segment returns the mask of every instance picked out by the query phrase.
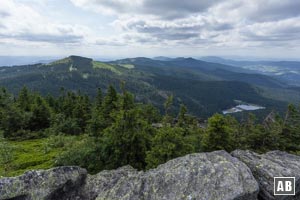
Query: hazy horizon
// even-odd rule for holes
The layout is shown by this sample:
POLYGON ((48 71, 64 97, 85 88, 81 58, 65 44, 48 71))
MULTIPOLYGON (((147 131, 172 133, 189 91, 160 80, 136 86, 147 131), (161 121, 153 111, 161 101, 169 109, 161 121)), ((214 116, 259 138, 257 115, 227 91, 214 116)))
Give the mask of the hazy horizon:
POLYGON ((254 59, 299 60, 300 46, 300 1, 287 0, 283 1, 275 0, 265 1, 263 6, 259 0, 255 0, 246 2, 241 0, 205 0, 201 1, 195 0, 182 1, 178 0, 56 0, 49 1, 44 0, 0 0, 0 56, 27 56, 62 57, 70 55, 77 55, 96 58, 111 59, 131 57, 153 57, 157 56, 180 57, 189 57, 216 56, 233 59, 254 59))

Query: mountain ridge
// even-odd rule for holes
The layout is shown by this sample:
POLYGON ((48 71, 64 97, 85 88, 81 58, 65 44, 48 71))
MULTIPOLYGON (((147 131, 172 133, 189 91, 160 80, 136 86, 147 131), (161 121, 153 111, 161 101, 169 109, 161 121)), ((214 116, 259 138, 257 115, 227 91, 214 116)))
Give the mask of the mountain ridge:
POLYGON ((286 107, 287 102, 270 99, 261 92, 260 94, 261 86, 269 88, 278 88, 284 90, 285 85, 279 81, 265 75, 259 75, 243 73, 243 69, 238 72, 238 68, 221 64, 211 63, 191 58, 178 58, 174 60, 166 61, 160 61, 144 57, 130 58, 106 62, 95 61, 89 58, 74 55, 46 64, 40 64, 0 68, 0 85, 6 87, 16 94, 25 84, 33 90, 38 91, 45 95, 49 93, 58 95, 61 87, 73 91, 83 91, 93 97, 97 88, 101 88, 105 91, 110 84, 120 89, 120 83, 125 80, 127 89, 136 94, 136 98, 143 102, 152 103, 162 109, 166 96, 173 94, 175 95, 174 108, 176 111, 181 103, 186 104, 193 114, 200 116, 208 116, 216 112, 219 112, 235 105, 234 100, 237 99, 247 102, 261 105, 268 108, 266 112, 272 109, 276 109, 281 112, 286 107), (224 94, 220 96, 216 93, 209 93, 208 98, 204 98, 207 94, 211 87, 224 94), (239 93, 244 94, 243 99, 239 99, 239 93), (191 85, 192 81, 197 88, 191 85), (227 94, 220 91, 228 91, 227 94), (253 91, 247 93, 244 91, 253 91), (202 101, 199 99, 207 99, 202 101), (192 87, 194 91, 190 90, 192 87))

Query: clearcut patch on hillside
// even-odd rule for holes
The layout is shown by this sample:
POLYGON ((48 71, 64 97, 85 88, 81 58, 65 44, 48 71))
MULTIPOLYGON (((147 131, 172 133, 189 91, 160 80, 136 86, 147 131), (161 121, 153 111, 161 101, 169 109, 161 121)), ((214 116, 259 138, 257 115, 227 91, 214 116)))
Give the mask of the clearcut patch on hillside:
POLYGON ((92 61, 93 68, 96 69, 106 69, 111 71, 119 75, 123 74, 122 73, 112 65, 96 61, 92 61))

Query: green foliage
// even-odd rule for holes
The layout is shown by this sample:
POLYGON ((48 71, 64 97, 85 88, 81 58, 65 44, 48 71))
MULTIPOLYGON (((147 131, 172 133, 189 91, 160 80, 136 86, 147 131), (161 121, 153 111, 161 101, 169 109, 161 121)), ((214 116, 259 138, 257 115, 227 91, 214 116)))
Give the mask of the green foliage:
POLYGON ((150 104, 137 104, 138 109, 142 111, 140 114, 140 116, 141 118, 146 120, 149 124, 161 122, 162 118, 160 114, 158 109, 152 105, 150 104))
POLYGON ((228 151, 229 152, 233 150, 233 145, 234 145, 233 141, 233 137, 232 132, 233 134, 234 130, 230 123, 230 117, 226 117, 220 114, 215 114, 215 115, 208 119, 208 126, 205 133, 203 137, 203 144, 202 144, 205 151, 221 150, 224 149, 228 151))
POLYGON ((146 160, 147 164, 147 168, 153 168, 160 164, 164 163, 168 160, 194 152, 194 148, 183 135, 183 131, 182 128, 174 127, 174 128, 166 126, 158 130, 158 131, 155 135, 152 140, 152 143, 151 150, 147 152, 146 160))
POLYGON ((32 106, 31 113, 32 111, 32 116, 30 120, 30 130, 34 131, 41 130, 42 130, 49 127, 50 126, 51 112, 49 107, 46 102, 42 97, 38 96, 37 96, 35 100, 35 102, 32 106))
POLYGON ((12 176, 19 175, 29 170, 38 169, 46 169, 50 168, 54 166, 54 157, 59 153, 60 149, 58 148, 53 148, 46 152, 44 147, 46 139, 31 139, 33 140, 19 141, 5 141, 5 151, 9 151, 9 168, 6 168, 5 165, 0 165, 0 176, 12 176))
POLYGON ((66 142, 63 143, 63 151, 56 157, 55 161, 55 165, 58 166, 65 165, 63 166, 70 165, 76 165, 85 168, 91 173, 95 173, 100 170, 98 169, 101 167, 101 163, 99 158, 99 154, 96 153, 96 144, 92 137, 83 136, 78 139, 74 141, 70 141, 66 142))
POLYGON ((180 106, 180 110, 177 119, 178 117, 178 126, 182 127, 186 127, 184 126, 188 125, 187 120, 187 115, 186 117, 187 111, 186 105, 185 107, 183 104, 180 106))
POLYGON ((26 111, 30 111, 31 109, 32 100, 32 96, 30 95, 28 90, 27 87, 24 86, 21 90, 20 92, 17 100, 18 104, 21 109, 21 110, 26 111))
POLYGON ((133 69, 135 66, 131 64, 120 64, 118 65, 128 69, 133 69))
POLYGON ((98 88, 98 90, 95 102, 94 109, 98 110, 99 111, 100 111, 102 106, 103 96, 101 88, 98 88))
POLYGON ((164 104, 165 116, 164 114, 163 122, 166 124, 171 124, 173 119, 171 111, 171 108, 174 102, 173 103, 174 99, 173 95, 169 95, 164 104))
MULTIPOLYGON (((10 171, 12 167, 12 163, 14 159, 13 149, 14 147, 5 140, 1 135, 1 132, 0 135, 0 166, 2 166, 2 172, 5 177, 9 171, 10 171)), ((0 172, 1 172, 1 168, 0 167, 0 172)), ((0 178, 1 176, 1 174, 0 173, 0 178)))
POLYGON ((55 135, 61 133, 68 135, 78 135, 81 133, 81 129, 76 119, 72 118, 66 118, 65 115, 61 114, 56 114, 52 119, 52 125, 49 131, 53 133, 55 135))
POLYGON ((146 164, 145 159, 146 151, 149 150, 150 142, 150 137, 153 131, 150 125, 145 120, 141 119, 139 113, 140 111, 136 109, 130 109, 128 110, 122 110, 115 115, 116 120, 109 128, 105 129, 103 139, 103 153, 105 160, 106 165, 108 169, 110 169, 129 164, 136 168, 140 169, 144 168, 146 164))
POLYGON ((110 85, 108 89, 107 94, 104 99, 103 101, 102 110, 102 114, 104 119, 104 123, 103 126, 106 127, 107 127, 113 123, 113 118, 111 115, 116 109, 117 111, 118 103, 118 98, 117 93, 114 87, 110 85))
MULTIPOLYGON (((93 61, 92 64, 93 64, 93 68, 98 69, 106 69, 111 71, 119 75, 123 74, 115 67, 115 66, 101 62, 95 61, 93 61)), ((130 67, 129 65, 128 68, 130 67)))
POLYGON ((286 144, 285 148, 287 151, 291 151, 295 152, 300 151, 300 107, 297 107, 293 105, 289 105, 286 114, 283 124, 283 139, 285 140, 285 144, 286 144))
POLYGON ((295 153, 300 153, 300 108, 292 105, 289 106, 284 119, 272 111, 263 122, 259 122, 254 115, 250 114, 239 122, 234 117, 227 115, 216 114, 209 118, 207 124, 203 128, 203 121, 189 114, 187 107, 182 104, 176 118, 172 107, 176 102, 173 96, 169 96, 164 104, 165 114, 161 116, 158 109, 150 104, 135 103, 136 97, 125 89, 125 82, 121 83, 119 94, 113 86, 109 86, 105 94, 99 88, 96 97, 91 98, 79 91, 75 92, 62 89, 58 98, 51 95, 43 96, 32 92, 24 87, 16 98, 4 89, 0 89, 0 131, 5 138, 0 139, 0 174, 8 176, 19 174, 29 169, 46 169, 50 167, 62 165, 78 165, 87 169, 91 173, 96 173, 104 169, 114 169, 127 164, 141 170, 154 167, 176 157, 196 152, 219 150, 223 149, 229 152, 237 148, 253 150, 259 152, 264 152, 277 149, 295 153))

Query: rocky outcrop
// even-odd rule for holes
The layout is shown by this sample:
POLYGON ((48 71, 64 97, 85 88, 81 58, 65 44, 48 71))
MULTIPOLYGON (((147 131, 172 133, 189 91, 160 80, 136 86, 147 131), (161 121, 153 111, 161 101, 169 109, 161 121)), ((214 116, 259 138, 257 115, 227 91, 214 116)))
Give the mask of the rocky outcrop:
POLYGON ((217 152, 192 154, 172 160, 162 165, 155 169, 145 172, 137 171, 129 166, 123 167, 116 170, 107 171, 103 171, 96 175, 87 175, 84 169, 72 167, 64 167, 41 171, 30 171, 21 176, 13 178, 5 178, 0 180, 0 199, 24 199, 29 200, 43 199, 52 200, 56 199, 65 200, 69 199, 125 200, 179 200, 183 199, 190 200, 255 200, 259 189, 258 185, 247 166, 236 158, 224 151, 215 151, 217 152))
POLYGON ((269 152, 265 154, 259 154, 249 151, 237 150, 231 153, 231 154, 243 162, 249 167, 260 186, 260 190, 259 197, 262 199, 270 200, 277 199, 284 200, 295 199, 300 200, 300 157, 298 156, 289 154, 285 152, 279 151, 275 151, 269 152), (274 186, 274 182, 273 177, 295 177, 296 187, 295 196, 274 196, 273 194, 274 186))
POLYGON ((85 169, 77 167, 60 167, 48 170, 34 171, 30 171, 18 177, 0 179, 0 200, 257 200, 271 200, 275 199, 284 200, 292 199, 296 200, 300 200, 300 157, 283 152, 275 151, 260 155, 250 151, 237 150, 229 154, 224 151, 217 151, 209 153, 202 153, 192 154, 172 160, 159 166, 155 169, 144 172, 136 170, 129 166, 126 166, 115 170, 103 171, 95 175, 88 175, 85 169), (296 177, 296 196, 273 196, 273 176, 296 177))
POLYGON ((154 200, 158 199, 173 200, 179 200, 183 199, 190 200, 255 200, 258 192, 258 185, 247 166, 223 150, 210 153, 205 153, 193 154, 172 160, 162 165, 155 169, 144 172, 138 172, 130 167, 126 167, 111 171, 105 171, 88 178, 87 184, 83 190, 95 195, 88 198, 100 200, 108 199, 117 200, 121 199, 128 200, 154 200))
POLYGON ((71 199, 75 194, 77 189, 82 187, 86 179, 87 174, 86 170, 78 167, 60 167, 49 170, 33 171, 29 171, 22 175, 17 177, 11 178, 6 178, 0 179, 0 199, 19 200, 30 200, 57 199, 71 199))

